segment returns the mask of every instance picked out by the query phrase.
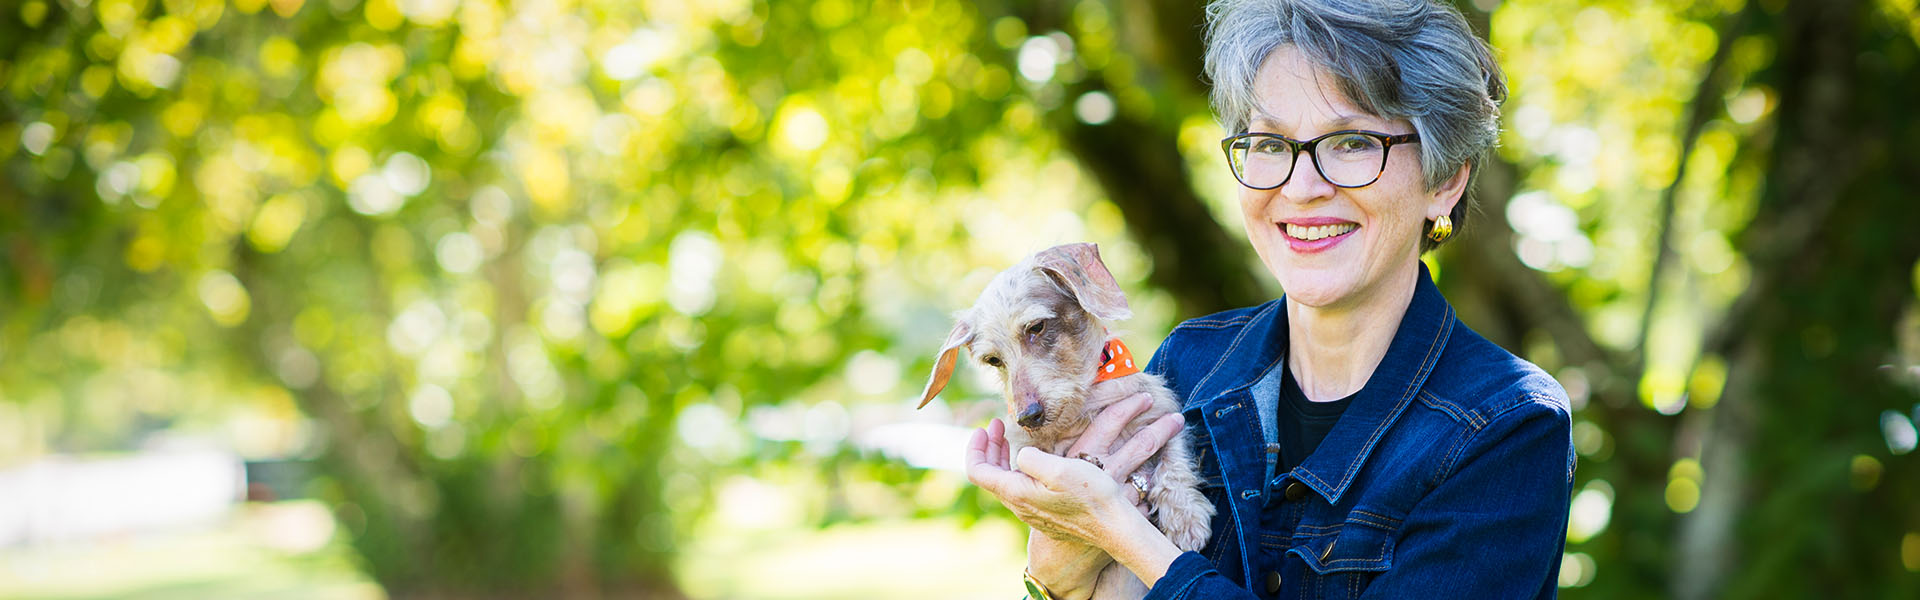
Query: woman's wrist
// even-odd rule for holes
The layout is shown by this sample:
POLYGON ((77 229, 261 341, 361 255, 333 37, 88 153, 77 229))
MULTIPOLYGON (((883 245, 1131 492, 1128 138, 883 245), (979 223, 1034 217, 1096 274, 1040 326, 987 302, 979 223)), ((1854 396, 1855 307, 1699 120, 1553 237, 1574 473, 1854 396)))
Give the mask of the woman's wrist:
POLYGON ((1113 526, 1101 536, 1107 543, 1102 544, 1112 559, 1127 568, 1150 589, 1166 572, 1172 562, 1183 553, 1144 516, 1131 506, 1120 506, 1107 509, 1111 517, 1102 521, 1113 526))
POLYGON ((1056 539, 1036 530, 1030 530, 1028 546, 1028 574, 1046 586, 1053 597, 1059 600, 1079 600, 1091 597, 1099 572, 1112 561, 1106 552, 1092 546, 1056 539))

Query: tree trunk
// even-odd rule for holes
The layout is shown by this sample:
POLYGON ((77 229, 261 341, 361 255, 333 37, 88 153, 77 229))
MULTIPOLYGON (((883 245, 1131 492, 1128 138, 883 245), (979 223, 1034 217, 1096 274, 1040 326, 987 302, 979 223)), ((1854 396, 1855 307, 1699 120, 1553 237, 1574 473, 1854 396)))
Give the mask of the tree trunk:
POLYGON ((1864 597, 1911 597, 1920 587, 1901 565, 1901 536, 1920 527, 1920 466, 1912 455, 1891 455, 1877 428, 1882 410, 1910 411, 1914 393, 1898 388, 1887 365, 1896 355, 1896 318, 1915 303, 1913 267, 1920 254, 1920 206, 1912 195, 1920 165, 1904 137, 1913 131, 1908 101, 1920 94, 1920 81, 1899 69, 1914 62, 1913 39, 1880 18, 1880 7, 1860 0, 1798 0, 1762 23, 1779 43, 1776 62, 1759 76, 1779 94, 1773 142, 1766 152, 1767 178, 1755 217, 1740 242, 1752 265, 1752 284, 1707 350, 1729 357, 1729 382, 1706 433, 1703 456, 1706 467, 1701 509, 1687 516, 1679 541, 1684 553, 1672 587, 1676 597, 1828 596, 1837 589, 1864 597))

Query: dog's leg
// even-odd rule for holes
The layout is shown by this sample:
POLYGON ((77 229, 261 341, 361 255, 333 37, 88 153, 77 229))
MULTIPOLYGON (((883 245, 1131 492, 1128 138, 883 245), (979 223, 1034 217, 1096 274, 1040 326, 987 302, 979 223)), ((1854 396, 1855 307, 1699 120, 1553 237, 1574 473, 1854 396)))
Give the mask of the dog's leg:
POLYGON ((1154 473, 1150 498, 1158 526, 1178 548, 1184 551, 1198 551, 1204 547, 1210 536, 1210 528, 1214 507, 1199 489, 1200 481, 1193 464, 1187 435, 1183 432, 1171 439, 1163 449, 1161 459, 1154 473))

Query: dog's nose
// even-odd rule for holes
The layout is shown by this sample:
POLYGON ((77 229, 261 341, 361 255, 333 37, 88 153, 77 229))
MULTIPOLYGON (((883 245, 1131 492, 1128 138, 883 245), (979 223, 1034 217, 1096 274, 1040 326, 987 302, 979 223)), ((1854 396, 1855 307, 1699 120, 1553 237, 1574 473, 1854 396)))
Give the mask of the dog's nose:
POLYGON ((1033 402, 1026 405, 1018 416, 1017 421, 1020 426, 1031 429, 1038 427, 1044 424, 1046 417, 1041 403, 1037 402, 1033 402))

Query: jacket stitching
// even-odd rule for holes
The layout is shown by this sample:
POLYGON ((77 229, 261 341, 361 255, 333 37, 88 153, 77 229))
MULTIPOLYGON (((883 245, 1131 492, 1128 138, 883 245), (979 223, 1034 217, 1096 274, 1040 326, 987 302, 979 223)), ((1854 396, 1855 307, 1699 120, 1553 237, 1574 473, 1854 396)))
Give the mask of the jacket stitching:
POLYGON ((1464 422, 1472 428, 1477 429, 1485 426, 1484 420, 1479 417, 1475 411, 1470 411, 1456 404, 1440 398, 1430 391, 1423 388, 1418 395, 1423 403, 1448 413, 1458 420, 1464 422))
POLYGON ((1187 580, 1177 589, 1173 595, 1176 600, 1182 598, 1189 598, 1192 590, 1208 570, 1214 570, 1210 568, 1200 572, 1200 575, 1187 580))
POLYGON ((1401 523, 1401 520, 1370 512, 1355 510, 1348 516, 1348 521, 1363 523, 1385 529, 1392 529, 1401 523), (1355 515, 1360 515, 1366 517, 1365 519, 1355 515))
MULTIPOLYGON (((1477 439, 1478 435, 1488 429, 1482 428, 1468 432, 1456 446, 1454 453, 1447 459, 1446 474, 1441 481, 1451 477, 1458 464, 1458 460, 1464 455, 1460 451, 1477 439)), ((1522 407, 1527 406, 1527 402, 1516 402, 1499 410, 1490 416, 1492 420, 1498 420, 1504 418, 1509 414, 1522 407)), ((1529 391, 1523 395, 1523 399, 1529 398, 1536 399, 1545 398, 1534 392, 1529 391)))
MULTIPOLYGON (((1361 557, 1334 559, 1329 561, 1323 561, 1322 565, 1326 567, 1331 567, 1337 563, 1367 563, 1378 564, 1384 562, 1385 554, 1388 552, 1389 544, 1382 543, 1378 545, 1379 552, 1376 557, 1370 559, 1361 557)), ((1327 549, 1329 553, 1334 546, 1334 543, 1330 543, 1327 549)))
POLYGON ((1372 517, 1395 524, 1401 523, 1402 519, 1392 517, 1372 512, 1357 509, 1350 512, 1354 514, 1366 515, 1372 517))
POLYGON ((1437 467, 1431 483, 1431 487, 1437 487, 1450 478, 1453 471, 1462 455, 1465 448, 1481 429, 1474 429, 1461 432, 1455 436, 1454 443, 1437 467))
MULTIPOLYGON (((1567 481, 1570 486, 1573 483, 1577 460, 1575 453, 1569 444, 1568 452, 1567 471, 1567 481)), ((1530 399, 1539 402, 1551 404, 1554 398, 1539 393, 1535 391, 1530 391, 1525 394, 1530 399)))
POLYGON ((1385 522, 1359 517, 1350 516, 1347 520, 1348 522, 1362 524, 1382 529, 1392 529, 1393 525, 1385 522))
POLYGON ((1175 329, 1201 328, 1214 329, 1221 329, 1248 322, 1253 317, 1244 315, 1223 320, 1207 319, 1193 319, 1180 323, 1175 329))
POLYGON ((1431 408, 1445 413, 1454 420, 1472 427, 1474 424, 1473 419, 1458 406, 1440 399, 1423 388, 1417 396, 1421 403, 1431 408))
MULTIPOLYGON (((1221 367, 1228 362, 1228 358, 1232 356, 1249 332, 1246 328, 1242 328, 1235 336, 1233 341, 1226 351, 1222 352, 1208 373, 1192 388, 1193 392, 1201 392, 1206 390, 1206 386, 1221 367)), ((1272 309, 1273 304, 1253 315, 1248 317, 1248 321, 1261 315, 1272 309)))

